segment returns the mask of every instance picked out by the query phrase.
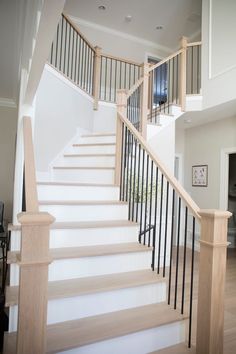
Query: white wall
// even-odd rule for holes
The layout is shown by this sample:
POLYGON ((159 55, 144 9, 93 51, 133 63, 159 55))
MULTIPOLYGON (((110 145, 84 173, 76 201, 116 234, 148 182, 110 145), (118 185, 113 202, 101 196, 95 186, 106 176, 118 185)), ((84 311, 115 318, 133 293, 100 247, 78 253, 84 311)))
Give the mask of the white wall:
MULTIPOLYGON (((163 58, 167 57, 171 52, 163 49, 153 46, 145 42, 135 40, 130 37, 132 36, 124 36, 120 35, 114 31, 108 31, 100 26, 94 27, 87 25, 78 22, 78 26, 81 31, 85 36, 94 46, 98 46, 102 48, 102 53, 113 55, 119 57, 125 58, 140 63, 144 62, 146 52, 151 53, 155 55, 159 58, 163 58)), ((76 22, 76 17, 72 20, 76 22)))
POLYGON ((116 128, 117 110, 116 105, 114 104, 102 102, 100 100, 98 110, 94 112, 93 132, 109 132, 114 133, 116 132, 116 128))
POLYGON ((185 133, 185 187, 200 208, 220 208, 220 176, 221 168, 220 163, 221 153, 221 149, 236 147, 236 117, 231 117, 233 118, 224 119, 193 128, 187 129, 185 133), (192 165, 208 165, 208 187, 192 187, 192 165))
POLYGON ((175 121, 167 126, 158 133, 158 135, 151 137, 153 138, 148 139, 148 143, 153 149, 156 153, 159 158, 172 174, 173 176, 174 174, 174 170, 175 148, 175 121))
POLYGON ((10 222, 12 218, 13 190, 14 167, 15 151, 16 134, 17 126, 17 108, 5 107, 0 106, 0 170, 0 200, 4 202, 5 206, 5 218, 10 222))
POLYGON ((48 66, 46 66, 37 92, 35 119, 35 146, 36 170, 42 172, 46 172, 50 163, 73 137, 76 135, 76 129, 79 128, 81 132, 87 131, 91 132, 93 128, 93 105, 92 98, 90 98, 67 79, 63 79, 62 75, 58 74, 48 66))
POLYGON ((236 24, 235 20, 236 8, 236 0, 203 0, 202 5, 202 81, 203 104, 204 108, 210 107, 219 104, 229 101, 236 98, 236 49, 235 42, 236 24))

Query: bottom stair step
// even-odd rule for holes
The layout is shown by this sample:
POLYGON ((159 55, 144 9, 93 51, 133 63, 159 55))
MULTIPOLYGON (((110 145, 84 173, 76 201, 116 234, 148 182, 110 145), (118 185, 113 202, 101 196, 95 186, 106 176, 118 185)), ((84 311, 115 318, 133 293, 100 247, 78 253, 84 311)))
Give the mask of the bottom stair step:
POLYGON ((188 347, 187 343, 182 343, 169 347, 162 349, 148 354, 195 354, 196 352, 196 351, 195 347, 188 348, 188 347))
MULTIPOLYGON (((85 346, 96 343, 131 334, 138 332, 156 328, 160 326, 170 325, 185 320, 187 317, 172 309, 165 303, 158 304, 153 304, 131 309, 114 312, 102 315, 89 317, 82 319, 59 323, 47 326, 47 353, 56 353, 85 346)), ((16 343, 16 333, 9 333, 5 335, 4 353, 15 353, 16 343)), ((71 351, 71 353, 79 353, 92 352, 87 350, 85 351, 71 351)), ((130 346, 125 353, 135 353, 130 346)), ((97 353, 106 353, 97 348, 97 353)), ((117 350, 109 352, 112 353, 118 353, 117 350)), ((145 353, 145 350, 139 352, 145 353)), ((170 341, 172 338, 168 338, 170 341)))

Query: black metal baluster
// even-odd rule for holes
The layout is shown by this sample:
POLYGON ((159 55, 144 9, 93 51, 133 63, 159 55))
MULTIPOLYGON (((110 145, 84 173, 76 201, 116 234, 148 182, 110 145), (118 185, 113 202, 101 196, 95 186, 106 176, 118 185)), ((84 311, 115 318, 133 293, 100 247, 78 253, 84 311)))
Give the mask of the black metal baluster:
POLYGON ((81 85, 80 84, 81 80, 80 81, 81 75, 80 77, 81 62, 81 38, 82 37, 78 36, 79 44, 79 52, 78 61, 78 65, 77 80, 77 84, 81 85))
POLYGON ((158 167, 156 167, 156 171, 155 186, 155 195, 154 218, 154 222, 153 239, 153 244, 152 261, 152 269, 154 272, 155 262, 155 250, 156 246, 157 230, 157 226, 156 228, 157 222, 157 213, 158 195, 158 167))
POLYGON ((78 35, 76 32, 76 44, 75 59, 75 63, 74 78, 74 82, 77 83, 76 78, 77 78, 78 64, 78 35))
POLYGON ((142 231, 142 226, 143 210, 143 200, 144 184, 144 171, 145 155, 145 151, 142 147, 143 156, 142 157, 142 172, 141 189, 141 202, 140 209, 141 207, 140 216, 140 233, 139 242, 141 242, 141 234, 143 230, 142 231))
POLYGON ((170 59, 168 62, 168 69, 167 73, 168 77, 167 96, 168 114, 171 112, 170 111, 170 96, 169 98, 170 94, 170 59))
POLYGON ((177 239, 177 243, 176 260, 176 267, 175 284, 175 295, 174 304, 174 308, 175 310, 177 306, 178 288, 178 277, 179 259, 179 247, 180 235, 180 231, 181 213, 181 198, 179 197, 178 215, 178 222, 177 239))
POLYGON ((110 83, 109 98, 110 103, 111 102, 111 98, 112 86, 112 59, 110 59, 110 83))
POLYGON ((126 192, 125 201, 128 202, 128 193, 129 187, 128 189, 129 185, 129 171, 130 155, 130 140, 131 134, 129 130, 128 131, 128 137, 127 154, 127 161, 126 170, 127 168, 126 175, 126 192))
POLYGON ((161 180, 161 191, 160 208, 159 225, 159 237, 158 254, 158 262, 157 271, 158 275, 160 271, 160 265, 161 249, 161 243, 162 227, 162 215, 163 199, 163 181, 164 177, 162 173, 161 180))
POLYGON ((193 68, 194 62, 194 57, 193 59, 194 54, 193 49, 194 48, 192 45, 191 50, 191 57, 192 55, 191 60, 191 94, 193 94, 193 70, 194 72, 193 68))
POLYGON ((70 57, 71 43, 70 45, 71 41, 71 26, 69 23, 69 38, 68 49, 67 64, 68 64, 67 67, 67 77, 69 77, 69 73, 70 61, 70 57))
POLYGON ((193 295, 193 287, 194 281, 193 283, 194 277, 194 261, 195 243, 195 217, 193 217, 193 223, 192 228, 193 232, 192 237, 192 251, 191 270, 191 275, 190 294, 190 299, 189 318, 189 331, 188 346, 189 348, 191 347, 191 343, 192 325, 192 313, 193 295))
POLYGON ((138 219, 138 212, 139 196, 139 189, 140 175, 140 171, 141 155, 141 146, 139 143, 138 163, 138 177, 137 184, 136 201, 136 216, 135 220, 137 223, 138 219))
POLYGON ((59 71, 61 71, 61 67, 62 55, 62 48, 63 42, 64 26, 64 19, 62 16, 61 25, 61 34, 60 49, 60 54, 59 67, 59 71))
POLYGON ((136 167, 137 151, 137 139, 135 139, 134 157, 134 167, 133 184, 133 190, 132 195, 133 193, 132 204, 132 221, 134 221, 134 209, 135 195, 136 179, 136 167))
POLYGON ((66 58, 67 42, 67 29, 68 25, 66 21, 65 26, 65 39, 64 54, 64 62, 63 73, 66 74, 66 58))
POLYGON ((165 224, 165 231, 164 248, 164 252, 163 269, 163 277, 165 277, 166 267, 166 259, 167 243, 168 225, 168 212, 169 194, 169 183, 167 180, 166 191, 166 207, 165 224))
POLYGON ((124 160, 123 165, 122 182, 122 201, 126 200, 125 199, 125 175, 126 171, 127 157, 127 127, 125 127, 125 131, 124 146, 124 160))
POLYGON ((83 39, 82 38, 81 36, 82 43, 81 58, 81 87, 84 88, 84 74, 85 70, 84 65, 84 51, 85 43, 83 39))
POLYGON ((129 221, 131 218, 131 208, 132 192, 132 186, 133 170, 133 141, 134 137, 132 133, 131 135, 130 144, 131 144, 130 155, 130 171, 129 188, 129 202, 128 217, 129 221))
POLYGON ((169 277, 168 294, 168 305, 170 305, 171 290, 172 272, 172 264, 173 248, 173 244, 174 230, 175 212, 174 214, 175 208, 175 191, 173 188, 172 201, 172 210, 171 227, 171 234, 170 251, 170 256, 169 273, 169 277))
POLYGON ((116 97, 117 83, 117 61, 115 58, 115 76, 114 80, 115 78, 114 87, 114 97, 113 101, 116 102, 116 97))
POLYGON ((84 85, 83 87, 86 92, 87 86, 87 79, 86 81, 87 75, 87 51, 88 47, 86 42, 83 43, 85 43, 85 47, 84 60, 84 78, 83 76, 84 85))
POLYGON ((74 32, 75 32, 73 28, 72 29, 72 39, 73 37, 72 42, 72 58, 71 71, 70 78, 72 79, 73 72, 74 60, 74 32))
POLYGON ((149 155, 147 155, 146 168, 146 184, 145 201, 145 207, 144 224, 144 244, 146 244, 146 238, 147 222, 147 214, 148 198, 148 191, 149 185, 148 187, 149 173, 149 155))
POLYGON ((59 23, 57 27, 56 40, 56 49, 55 64, 56 69, 57 68, 57 64, 58 52, 58 48, 59 34, 59 23))
POLYGON ((120 89, 123 87, 121 86, 122 82, 122 63, 123 62, 119 61, 120 65, 119 64, 120 69, 120 73, 119 84, 119 89, 120 89))
POLYGON ((151 160, 151 167, 150 184, 150 196, 149 213, 149 234, 148 243, 148 247, 150 247, 151 230, 152 222, 152 201, 153 185, 153 160, 151 160))
POLYGON ((176 104, 180 103, 179 102, 179 94, 178 87, 178 83, 179 79, 178 81, 179 67, 179 55, 177 55, 176 58, 176 67, 177 65, 176 72, 176 104))
POLYGON ((106 95, 107 80, 107 57, 105 57, 105 79, 104 86, 105 84, 104 91, 104 100, 107 100, 106 95))
POLYGON ((185 222, 184 239, 184 249, 183 266, 183 271, 182 288, 182 299, 181 310, 181 314, 185 313, 184 312, 184 308, 185 292, 185 282, 186 264, 186 255, 187 237, 187 233, 188 215, 188 208, 186 205, 185 212, 185 222))

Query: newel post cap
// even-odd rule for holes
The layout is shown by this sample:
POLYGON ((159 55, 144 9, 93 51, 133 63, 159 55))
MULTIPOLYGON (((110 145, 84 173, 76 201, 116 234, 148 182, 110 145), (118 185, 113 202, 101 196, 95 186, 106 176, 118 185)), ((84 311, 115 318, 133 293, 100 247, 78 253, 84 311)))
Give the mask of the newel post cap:
POLYGON ((232 215, 232 213, 228 211, 223 210, 211 209, 203 209, 199 211, 199 214, 201 217, 213 219, 222 219, 226 218, 227 219, 231 217, 232 215))
POLYGON ((17 218, 20 224, 24 226, 35 225, 35 226, 45 225, 45 226, 48 225, 52 224, 55 220, 55 219, 52 215, 47 212, 22 212, 17 215, 17 218))

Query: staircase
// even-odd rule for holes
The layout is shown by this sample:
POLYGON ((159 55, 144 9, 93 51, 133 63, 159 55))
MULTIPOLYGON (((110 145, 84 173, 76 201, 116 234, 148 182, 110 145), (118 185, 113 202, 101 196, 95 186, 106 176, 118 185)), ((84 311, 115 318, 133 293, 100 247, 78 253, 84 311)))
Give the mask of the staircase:
MULTIPOLYGON (((56 218, 56 222, 52 225, 50 235, 50 254, 53 260, 49 268, 47 334, 47 353, 51 353, 68 351, 72 353, 136 353, 144 354, 185 340, 185 316, 171 309, 166 303, 166 280, 151 270, 151 248, 138 242, 138 224, 128 220, 128 208, 127 203, 119 201, 119 188, 114 186, 115 150, 115 135, 106 133, 83 136, 61 156, 52 170, 52 182, 37 182, 39 205, 40 210, 49 212, 56 218), (167 325, 169 330, 165 332, 167 325)), ((15 315, 15 322, 11 333, 7 334, 5 342, 5 353, 15 353, 16 324, 18 297, 18 280, 16 276, 15 284, 7 288, 6 305, 10 307, 11 316, 15 315)), ((8 253, 8 262, 14 267, 17 261, 18 249, 8 253)), ((20 227, 12 227, 12 238, 20 240, 20 227)))

